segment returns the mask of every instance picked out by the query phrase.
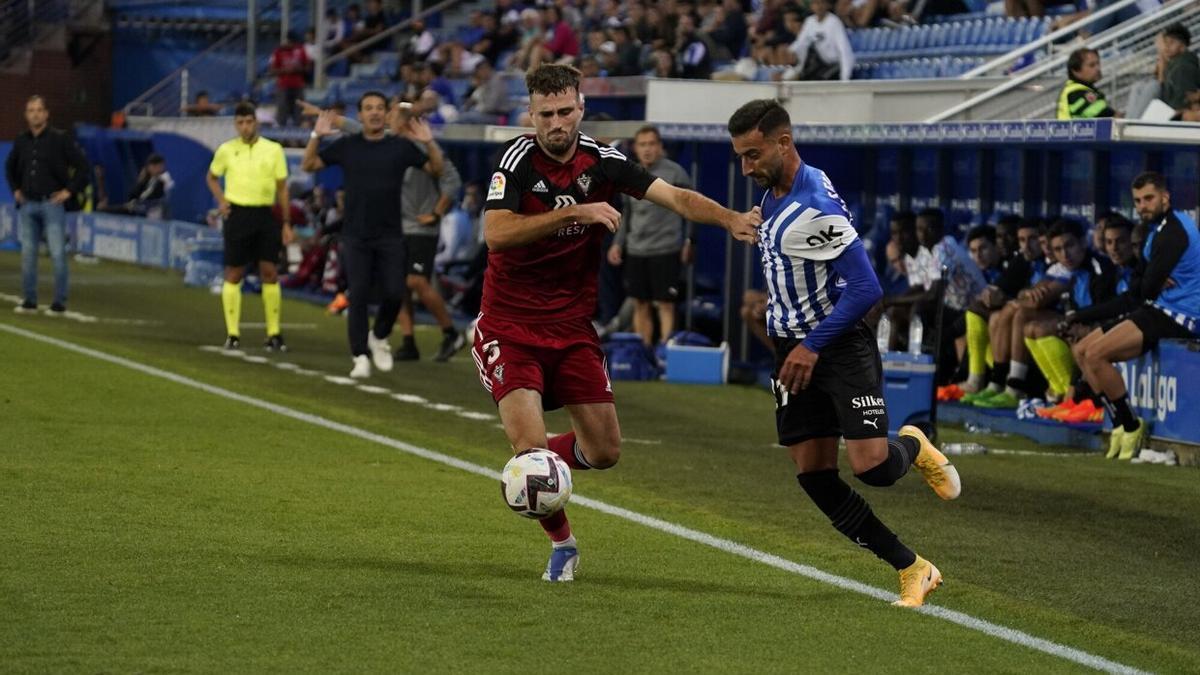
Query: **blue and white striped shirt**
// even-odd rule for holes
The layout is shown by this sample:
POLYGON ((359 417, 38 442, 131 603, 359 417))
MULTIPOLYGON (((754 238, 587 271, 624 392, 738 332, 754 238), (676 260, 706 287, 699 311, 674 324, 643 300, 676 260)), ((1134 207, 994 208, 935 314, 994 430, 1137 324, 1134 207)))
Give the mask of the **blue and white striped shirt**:
MULTIPOLYGON (((831 315, 847 283, 833 263, 845 253, 855 249, 854 264, 857 273, 860 258, 877 291, 878 281, 862 253, 862 245, 852 225, 852 216, 825 173, 802 162, 789 193, 777 198, 769 189, 761 202, 763 221, 759 229, 761 258, 768 292, 767 328, 770 335, 803 340, 831 315)), ((845 317, 857 321, 861 316, 845 317)))

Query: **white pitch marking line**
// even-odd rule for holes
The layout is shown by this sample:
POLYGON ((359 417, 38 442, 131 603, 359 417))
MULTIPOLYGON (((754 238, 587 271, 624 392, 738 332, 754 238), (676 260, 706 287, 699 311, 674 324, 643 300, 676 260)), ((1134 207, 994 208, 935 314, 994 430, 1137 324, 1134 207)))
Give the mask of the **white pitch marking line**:
POLYGON ((349 386, 354 385, 358 382, 352 378, 342 376, 327 375, 323 378, 329 382, 344 386, 349 386))
POLYGON ((261 356, 246 354, 243 356, 243 360, 250 363, 263 364, 268 362, 270 360, 268 358, 261 356))
POLYGON ((372 385, 360 385, 355 388, 361 391, 372 394, 389 394, 390 390, 386 388, 372 385))
POLYGON ((290 371, 296 371, 301 368, 296 364, 288 362, 274 362, 274 367, 281 370, 290 371))
MULTIPOLYGON (((497 471, 451 456, 322 417, 302 412, 134 361, 16 327, 0 322, 0 330, 120 366, 296 420, 365 440, 494 480, 500 479, 497 471)), ((739 543, 580 495, 574 495, 573 504, 595 510, 669 534, 833 586, 889 602, 896 597, 894 593, 752 548, 739 543)), ((925 605, 914 610, 984 634, 1098 670, 1113 673, 1142 673, 1146 672, 1099 656, 959 612, 931 605, 925 605)))
POLYGON ((405 403, 422 404, 428 403, 428 400, 423 397, 415 395, 402 393, 397 393, 392 395, 392 398, 405 403))
POLYGON ((450 404, 436 403, 424 403, 424 407, 433 410, 444 412, 457 412, 463 409, 459 406, 450 404))
POLYGON ((478 421, 491 421, 498 418, 494 415, 471 411, 462 410, 455 413, 459 416, 468 419, 478 421))

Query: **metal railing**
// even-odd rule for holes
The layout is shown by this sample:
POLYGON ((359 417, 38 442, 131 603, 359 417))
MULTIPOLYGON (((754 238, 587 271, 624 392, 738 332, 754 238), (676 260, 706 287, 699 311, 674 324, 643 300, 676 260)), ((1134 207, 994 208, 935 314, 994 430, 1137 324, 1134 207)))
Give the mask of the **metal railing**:
MULTIPOLYGON (((260 59, 255 54, 254 39, 263 16, 283 10, 279 17, 287 17, 292 13, 304 11, 286 0, 272 0, 260 3, 250 0, 247 11, 247 21, 239 25, 232 25, 227 33, 153 85, 122 108, 127 116, 179 116, 187 113, 189 105, 196 92, 209 91, 214 103, 231 102, 225 94, 234 93, 238 99, 252 94, 259 74, 260 59)), ((281 28, 287 25, 288 21, 281 21, 281 28)))
POLYGON ((1113 15, 1128 7, 1136 5, 1140 0, 1120 0, 1120 1, 1086 16, 1023 46, 1004 54, 960 75, 958 79, 971 79, 991 75, 1002 75, 1028 55, 1050 49, 1053 44, 1072 35, 1097 21, 1113 15))
POLYGON ((229 51, 230 47, 245 39, 245 27, 238 27, 215 42, 203 51, 197 54, 126 105, 123 109, 126 115, 161 116, 177 116, 182 114, 187 108, 192 92, 200 90, 203 86, 193 82, 191 75, 192 69, 215 54, 229 51))
MULTIPOLYGON (((317 89, 324 89, 326 85, 326 69, 329 64, 344 60, 368 48, 382 43, 386 40, 392 40, 396 35, 409 28, 414 20, 423 19, 432 14, 460 4, 463 0, 444 0, 425 9, 419 9, 419 3, 414 7, 417 11, 409 18, 365 40, 358 42, 335 54, 326 57, 323 50, 318 50, 314 66, 314 84, 317 89)), ((318 36, 326 36, 327 28, 324 17, 326 4, 325 0, 314 0, 315 31, 318 36)))
POLYGON ((1155 11, 1125 22, 1103 33, 1076 44, 1017 73, 1005 82, 927 119, 926 122, 985 119, 1027 119, 1053 117, 1058 94, 1066 78, 1066 65, 1070 51, 1085 46, 1099 51, 1104 77, 1096 86, 1106 92, 1110 103, 1119 109, 1134 86, 1153 78, 1157 55, 1154 38, 1166 27, 1175 23, 1182 23, 1194 32, 1200 28, 1200 0, 1177 0, 1155 11))

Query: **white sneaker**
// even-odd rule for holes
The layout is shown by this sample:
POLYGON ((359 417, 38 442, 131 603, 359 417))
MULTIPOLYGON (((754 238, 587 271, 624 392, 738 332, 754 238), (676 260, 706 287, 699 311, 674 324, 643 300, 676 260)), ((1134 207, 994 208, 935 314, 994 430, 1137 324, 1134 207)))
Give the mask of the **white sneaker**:
POLYGON ((371 363, 368 355, 360 355, 353 358, 354 367, 349 374, 349 378, 362 379, 370 378, 371 373, 371 363))
POLYGON ((374 336, 373 332, 368 331, 368 347, 371 352, 371 359, 375 367, 382 372, 390 372, 393 368, 393 358, 392 351, 388 342, 386 339, 379 339, 374 336))

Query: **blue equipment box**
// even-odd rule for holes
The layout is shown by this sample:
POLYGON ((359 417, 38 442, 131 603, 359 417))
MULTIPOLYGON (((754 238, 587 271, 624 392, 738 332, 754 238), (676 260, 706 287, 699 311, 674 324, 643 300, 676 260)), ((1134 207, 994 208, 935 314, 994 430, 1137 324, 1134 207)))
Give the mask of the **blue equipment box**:
POLYGON ((883 392, 889 419, 889 435, 895 436, 901 426, 930 419, 935 373, 935 366, 931 355, 900 352, 887 352, 882 354, 883 376, 883 392))
POLYGON ((668 382, 702 384, 723 384, 727 381, 729 362, 729 347, 727 342, 723 342, 719 347, 708 347, 668 344, 666 348, 666 378, 668 382))

